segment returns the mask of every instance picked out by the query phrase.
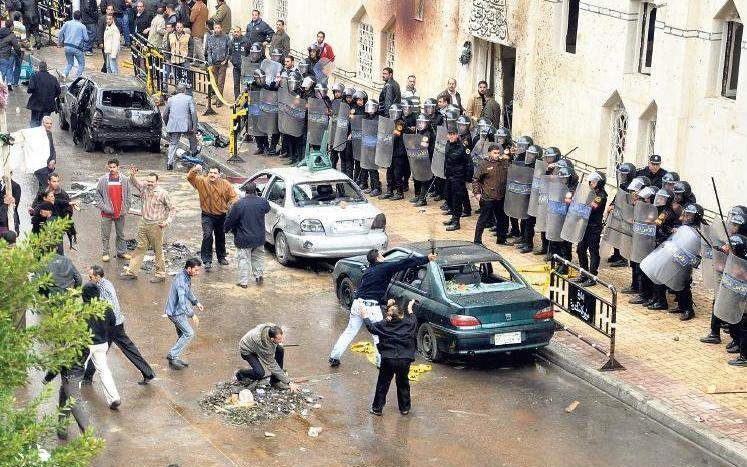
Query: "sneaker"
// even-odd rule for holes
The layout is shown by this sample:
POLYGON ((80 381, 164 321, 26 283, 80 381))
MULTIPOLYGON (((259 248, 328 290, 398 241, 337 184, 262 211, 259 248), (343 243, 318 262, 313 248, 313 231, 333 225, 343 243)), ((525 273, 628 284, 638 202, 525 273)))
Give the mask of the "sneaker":
POLYGON ((224 265, 224 266, 229 264, 229 262, 224 258, 220 259, 218 260, 220 261, 218 261, 220 265, 224 265))
POLYGON ((261 285, 263 282, 263 277, 261 276, 256 278, 255 277, 255 281, 257 285, 261 285))
POLYGON ((378 411, 370 407, 369 412, 370 413, 377 416, 382 416, 383 414, 383 412, 382 411, 378 411))
POLYGON ((110 256, 107 254, 103 254, 101 258, 102 262, 109 262, 110 260, 110 256))
POLYGON ((339 359, 334 358, 330 357, 328 360, 330 367, 336 367, 340 366, 341 363, 339 359))
POLYGON ((149 281, 149 283, 160 283, 165 282, 165 277, 161 276, 153 276, 149 281))
POLYGON ((131 255, 127 253, 118 253, 116 256, 118 259, 131 260, 131 255))
POLYGON ((121 401, 119 400, 114 400, 110 405, 109 403, 109 408, 112 410, 118 410, 119 406, 121 405, 121 401))

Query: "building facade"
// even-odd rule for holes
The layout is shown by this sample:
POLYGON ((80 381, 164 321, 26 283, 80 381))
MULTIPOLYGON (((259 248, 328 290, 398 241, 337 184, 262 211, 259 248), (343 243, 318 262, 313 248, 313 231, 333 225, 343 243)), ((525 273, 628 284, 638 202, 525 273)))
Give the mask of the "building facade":
POLYGON ((252 8, 257 8, 272 26, 277 19, 286 20, 292 48, 300 54, 312 43, 318 30, 324 30, 336 54, 334 80, 375 93, 381 87, 381 68, 390 65, 403 88, 408 74, 416 75, 420 98, 433 97, 445 89, 448 78, 455 78, 465 106, 480 80, 486 80, 504 110, 504 119, 514 135, 530 134, 540 146, 558 146, 564 153, 577 147, 572 157, 613 174, 616 163, 626 161, 642 166, 652 152, 662 155, 665 169, 674 170, 691 183, 699 200, 707 209, 717 209, 710 178, 715 177, 724 207, 747 202, 747 163, 743 154, 747 139, 747 77, 740 78, 741 53, 747 46, 740 14, 747 14, 747 0, 364 0, 321 0, 311 3, 300 0, 229 0, 236 24, 247 24, 252 8))

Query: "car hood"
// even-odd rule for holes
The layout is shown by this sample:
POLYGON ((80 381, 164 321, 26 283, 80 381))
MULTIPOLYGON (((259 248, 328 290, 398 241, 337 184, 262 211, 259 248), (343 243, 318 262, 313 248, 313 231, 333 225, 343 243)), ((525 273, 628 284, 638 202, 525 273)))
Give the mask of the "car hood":
POLYGON ((478 294, 466 295, 449 295, 447 298, 464 309, 461 313, 477 317, 485 328, 492 325, 498 325, 525 324, 534 320, 534 314, 550 304, 548 300, 529 286, 525 286, 517 289, 502 291, 483 292, 478 294))
POLYGON ((368 233, 374 218, 382 212, 370 203, 343 203, 337 205, 297 207, 293 208, 293 213, 299 223, 306 219, 315 219, 320 221, 323 225, 327 235, 339 235, 362 234, 368 233))

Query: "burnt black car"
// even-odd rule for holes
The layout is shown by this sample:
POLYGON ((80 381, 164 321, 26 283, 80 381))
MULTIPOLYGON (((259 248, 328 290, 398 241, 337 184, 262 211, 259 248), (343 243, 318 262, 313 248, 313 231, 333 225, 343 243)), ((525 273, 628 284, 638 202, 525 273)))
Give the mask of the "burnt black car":
POLYGON ((108 74, 96 72, 90 72, 78 78, 68 85, 63 86, 60 107, 60 125, 63 130, 70 129, 76 144, 81 144, 85 151, 90 152, 95 150, 101 145, 140 144, 155 152, 160 152, 160 143, 162 128, 162 119, 158 109, 141 82, 133 77, 108 74))

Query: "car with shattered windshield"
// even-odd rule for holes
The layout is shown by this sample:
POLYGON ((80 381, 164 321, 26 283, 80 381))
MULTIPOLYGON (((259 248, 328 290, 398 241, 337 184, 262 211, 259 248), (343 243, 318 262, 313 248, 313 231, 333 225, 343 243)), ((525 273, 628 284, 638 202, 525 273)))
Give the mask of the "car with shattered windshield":
MULTIPOLYGON (((438 255, 438 260, 400 272, 393 277, 387 291, 388 298, 393 298, 403 307, 413 298, 421 304, 416 310, 418 320, 417 349, 429 361, 439 361, 448 356, 470 356, 495 353, 531 351, 548 345, 556 326, 551 302, 535 290, 501 255, 480 245, 464 241, 434 241, 408 244, 394 247, 382 253, 386 262, 413 256, 425 257, 434 250, 438 255)), ((338 299, 347 311, 350 307, 362 275, 368 265, 365 255, 338 260, 332 273, 338 299)))
POLYGON ((89 72, 62 87, 59 110, 61 129, 71 131, 75 143, 81 145, 86 152, 96 151, 101 146, 128 145, 141 145, 153 152, 160 152, 162 124, 161 114, 142 83, 134 77, 93 72, 89 72))
POLYGON ((387 248, 386 216, 365 198, 358 188, 347 175, 334 169, 311 171, 306 166, 270 168, 259 171, 246 180, 256 185, 259 196, 268 200, 271 210, 265 217, 265 231, 266 241, 275 247, 275 254, 280 264, 289 265, 297 258, 312 258, 333 259, 364 254, 372 248, 387 248))

